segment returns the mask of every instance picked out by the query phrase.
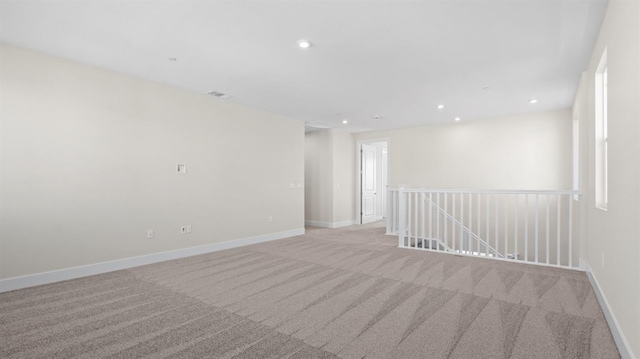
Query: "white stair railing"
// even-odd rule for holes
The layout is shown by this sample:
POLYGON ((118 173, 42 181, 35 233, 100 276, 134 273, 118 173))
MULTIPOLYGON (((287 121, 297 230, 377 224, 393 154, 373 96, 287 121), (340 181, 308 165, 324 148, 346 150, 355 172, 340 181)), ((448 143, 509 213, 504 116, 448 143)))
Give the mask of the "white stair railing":
POLYGON ((581 243, 574 238, 574 226, 578 217, 573 209, 574 199, 578 200, 580 195, 577 191, 487 190, 441 190, 420 188, 388 187, 387 224, 387 234, 398 235, 399 247, 449 252, 457 254, 477 256, 562 267, 579 268, 581 243))
POLYGON ((449 251, 460 252, 467 254, 477 254, 482 253, 481 248, 485 249, 484 254, 490 256, 504 258, 504 255, 496 251, 495 249, 482 239, 475 233, 448 212, 441 207, 431 198, 424 194, 422 194, 422 200, 426 201, 427 205, 432 207, 435 210, 454 226, 460 229, 462 238, 461 239, 461 245, 458 250, 451 250, 449 251), (475 252, 474 249, 474 242, 475 244, 475 252))

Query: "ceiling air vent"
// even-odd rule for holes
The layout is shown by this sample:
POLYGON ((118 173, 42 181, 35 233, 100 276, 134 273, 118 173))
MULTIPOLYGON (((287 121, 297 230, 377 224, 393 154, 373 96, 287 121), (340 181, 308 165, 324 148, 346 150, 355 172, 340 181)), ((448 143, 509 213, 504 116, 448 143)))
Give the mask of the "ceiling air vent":
POLYGON ((214 91, 210 91, 206 93, 206 94, 217 97, 223 99, 228 99, 232 97, 231 95, 226 94, 214 91))

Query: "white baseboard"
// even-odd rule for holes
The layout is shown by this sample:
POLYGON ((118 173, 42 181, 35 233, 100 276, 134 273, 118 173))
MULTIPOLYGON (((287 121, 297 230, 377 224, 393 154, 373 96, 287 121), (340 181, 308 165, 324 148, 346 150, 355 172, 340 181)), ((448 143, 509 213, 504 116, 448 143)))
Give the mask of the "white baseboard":
POLYGON ((370 218, 365 222, 363 224, 375 222, 375 221, 379 221, 385 218, 384 216, 374 216, 376 217, 370 218))
POLYGON ((344 227, 348 226, 353 225, 355 224, 355 220, 347 220, 349 221, 335 222, 333 223, 333 227, 331 228, 337 228, 344 227))
POLYGON ((355 220, 348 220, 350 221, 334 222, 329 222, 309 221, 305 221, 305 225, 307 226, 311 226, 327 228, 338 228, 353 225, 355 222, 355 220))
POLYGON ((598 282, 592 272, 592 270, 588 262, 584 260, 584 265, 587 275, 594 290, 605 317, 612 333, 614 340, 623 359, 636 359, 627 340, 622 332, 620 327, 598 282))
POLYGON ((229 249, 269 241, 291 237, 305 234, 305 228, 298 229, 244 238, 235 240, 192 247, 122 259, 46 272, 0 280, 0 293, 8 291, 67 280, 140 266, 170 260, 229 249))

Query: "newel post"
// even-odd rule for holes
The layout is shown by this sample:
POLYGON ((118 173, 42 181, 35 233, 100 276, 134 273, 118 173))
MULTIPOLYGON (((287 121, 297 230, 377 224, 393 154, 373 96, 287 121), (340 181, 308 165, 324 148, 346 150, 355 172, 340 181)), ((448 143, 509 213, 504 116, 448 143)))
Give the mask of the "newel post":
POLYGON ((407 216, 406 194, 404 186, 400 186, 398 189, 399 202, 398 207, 398 222, 399 228, 398 233, 399 247, 404 247, 405 238, 404 238, 406 234, 407 216))
POLYGON ((392 220, 391 220, 393 213, 393 202, 392 198, 393 194, 392 191, 392 187, 388 184, 385 189, 387 193, 386 196, 386 205, 385 212, 386 210, 385 222, 386 230, 385 234, 390 234, 392 229, 392 220))

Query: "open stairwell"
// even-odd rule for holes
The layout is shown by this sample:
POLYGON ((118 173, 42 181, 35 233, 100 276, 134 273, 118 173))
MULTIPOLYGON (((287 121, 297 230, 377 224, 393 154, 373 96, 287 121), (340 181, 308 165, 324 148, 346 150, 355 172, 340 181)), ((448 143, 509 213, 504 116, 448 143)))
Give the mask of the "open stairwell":
MULTIPOLYGON (((422 194, 422 199, 425 203, 436 211, 461 231, 460 245, 457 249, 453 249, 446 245, 442 240, 438 239, 434 242, 437 248, 430 248, 432 249, 443 250, 448 252, 468 254, 472 255, 514 259, 519 255, 516 253, 506 254, 506 255, 499 252, 465 225, 446 211, 431 199, 428 198, 426 194, 422 194)), ((428 240, 432 238, 425 238, 428 240)))
POLYGON ((460 190, 390 187, 387 204, 387 234, 397 236, 399 247, 443 252, 454 254, 540 264, 557 267, 580 268, 581 242, 574 239, 574 219, 573 202, 580 200, 579 192, 566 190, 550 191, 526 190, 460 190))

